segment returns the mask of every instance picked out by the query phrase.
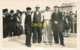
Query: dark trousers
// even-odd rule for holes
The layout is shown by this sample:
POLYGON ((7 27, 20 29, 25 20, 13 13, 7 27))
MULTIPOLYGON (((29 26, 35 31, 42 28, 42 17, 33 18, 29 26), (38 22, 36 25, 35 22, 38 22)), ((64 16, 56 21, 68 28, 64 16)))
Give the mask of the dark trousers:
POLYGON ((32 33, 31 30, 31 26, 26 24, 25 25, 25 29, 26 41, 26 45, 31 45, 31 37, 32 33))
POLYGON ((36 42, 41 43, 42 39, 41 28, 42 27, 36 26, 35 25, 33 32, 33 43, 38 43, 36 42))
POLYGON ((13 36, 18 36, 19 32, 19 27, 15 25, 13 29, 14 33, 13 36))
POLYGON ((73 33, 73 25, 71 23, 71 33, 73 33))
POLYGON ((8 26, 6 25, 7 26, 3 26, 3 38, 6 38, 8 35, 8 26))
POLYGON ((31 34, 27 34, 26 39, 26 45, 31 45, 31 34))
POLYGON ((9 26, 9 32, 8 33, 9 37, 12 37, 14 32, 14 27, 13 26, 9 26))
POLYGON ((77 33, 77 23, 73 24, 75 25, 74 28, 74 32, 77 33))
POLYGON ((59 39, 60 40, 60 44, 64 44, 64 40, 63 35, 61 31, 56 31, 58 30, 54 31, 53 30, 54 39, 55 43, 59 43, 59 39))
POLYGON ((23 34, 23 30, 22 26, 18 23, 16 24, 15 24, 14 28, 14 32, 13 36, 19 36, 23 34))

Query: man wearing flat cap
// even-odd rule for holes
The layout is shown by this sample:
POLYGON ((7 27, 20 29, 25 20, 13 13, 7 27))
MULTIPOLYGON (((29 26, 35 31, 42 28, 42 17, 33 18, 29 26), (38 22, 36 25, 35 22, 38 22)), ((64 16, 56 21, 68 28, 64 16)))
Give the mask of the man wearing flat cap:
POLYGON ((37 24, 41 23, 41 14, 39 10, 41 8, 38 6, 35 7, 36 10, 33 14, 33 24, 36 24, 36 26, 33 26, 33 44, 37 43, 41 43, 42 39, 41 28, 42 27, 37 24))
POLYGON ((60 43, 63 47, 64 45, 64 39, 62 31, 63 31, 63 23, 62 14, 63 13, 59 12, 59 7, 58 6, 54 6, 54 12, 53 12, 51 17, 52 25, 52 29, 54 38, 54 42, 57 44, 58 44, 60 39, 60 43))
POLYGON ((25 16, 26 14, 25 21, 25 29, 26 41, 26 45, 29 47, 31 47, 31 8, 29 7, 27 7, 26 10, 25 16))

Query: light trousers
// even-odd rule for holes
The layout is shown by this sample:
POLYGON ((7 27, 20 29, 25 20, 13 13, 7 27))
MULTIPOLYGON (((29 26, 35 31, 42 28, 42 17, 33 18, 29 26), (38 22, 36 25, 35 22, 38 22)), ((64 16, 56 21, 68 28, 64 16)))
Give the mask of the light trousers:
POLYGON ((43 38, 43 42, 52 43, 52 33, 51 24, 50 20, 46 20, 45 22, 44 20, 44 24, 46 24, 46 26, 44 26, 43 31, 44 29, 43 38))

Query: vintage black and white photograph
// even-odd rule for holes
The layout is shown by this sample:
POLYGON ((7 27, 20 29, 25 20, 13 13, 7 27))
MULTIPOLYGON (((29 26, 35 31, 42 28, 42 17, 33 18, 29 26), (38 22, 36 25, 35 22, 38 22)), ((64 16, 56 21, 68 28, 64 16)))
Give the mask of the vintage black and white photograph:
POLYGON ((3 0, 1 1, 3 6, 2 7, 2 21, 3 25, 2 23, 3 32, 2 34, 3 38, 3 42, 2 44, 3 48, 36 48, 40 47, 47 48, 76 48, 77 46, 77 13, 78 9, 77 11, 78 6, 77 6, 80 2, 79 0, 3 0))

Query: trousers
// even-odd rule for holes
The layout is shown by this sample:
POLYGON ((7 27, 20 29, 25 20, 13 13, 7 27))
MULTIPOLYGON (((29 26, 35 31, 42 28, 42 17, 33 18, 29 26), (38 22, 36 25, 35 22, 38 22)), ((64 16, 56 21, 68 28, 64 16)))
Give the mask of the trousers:
POLYGON ((44 29, 43 38, 43 42, 47 42, 52 43, 52 33, 51 29, 52 31, 51 26, 51 22, 48 20, 43 22, 47 25, 43 27, 45 28, 42 29, 44 29))

